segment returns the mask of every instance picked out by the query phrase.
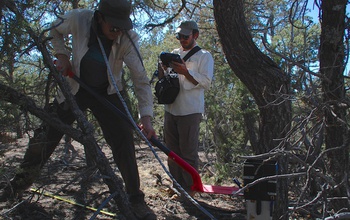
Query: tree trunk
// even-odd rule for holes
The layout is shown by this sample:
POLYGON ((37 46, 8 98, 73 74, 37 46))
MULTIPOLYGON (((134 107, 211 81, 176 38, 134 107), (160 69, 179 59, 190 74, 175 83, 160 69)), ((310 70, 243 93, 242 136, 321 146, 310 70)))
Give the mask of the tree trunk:
POLYGON ((330 174, 334 179, 336 183, 344 183, 334 192, 333 197, 347 197, 349 200, 335 200, 330 205, 329 210, 333 209, 337 211, 345 207, 350 207, 350 201, 346 189, 349 185, 349 137, 346 119, 346 110, 344 102, 345 97, 344 80, 343 71, 344 73, 344 54, 345 50, 344 43, 345 17, 345 11, 348 0, 324 0, 321 4, 322 15, 321 24, 321 35, 319 52, 320 56, 320 72, 325 78, 322 82, 323 93, 325 121, 326 122, 325 131, 326 135, 325 139, 326 149, 338 148, 335 150, 331 150, 327 155, 329 164, 330 174))
MULTIPOLYGON (((243 0, 228 1, 218 0, 214 0, 214 14, 217 26, 217 30, 220 38, 225 55, 231 68, 237 76, 244 84, 253 96, 259 108, 260 113, 259 136, 258 150, 255 154, 265 153, 277 147, 286 148, 279 139, 285 137, 290 127, 291 115, 291 104, 288 98, 289 92, 289 78, 270 58, 265 55, 255 46, 245 21, 243 0)), ((274 215, 274 219, 288 219, 287 215, 281 218, 287 211, 288 195, 287 180, 278 180, 277 189, 277 195, 274 215)), ((279 168, 282 173, 286 172, 288 163, 286 158, 279 158, 279 168)))
POLYGON ((250 142, 251 147, 253 150, 253 152, 257 152, 259 151, 259 147, 257 134, 258 134, 257 130, 258 130, 256 123, 256 114, 251 112, 248 112, 247 114, 247 108, 248 110, 249 106, 253 105, 252 101, 247 97, 249 96, 244 96, 243 99, 241 107, 243 113, 243 117, 245 125, 246 131, 248 138, 247 138, 250 142))

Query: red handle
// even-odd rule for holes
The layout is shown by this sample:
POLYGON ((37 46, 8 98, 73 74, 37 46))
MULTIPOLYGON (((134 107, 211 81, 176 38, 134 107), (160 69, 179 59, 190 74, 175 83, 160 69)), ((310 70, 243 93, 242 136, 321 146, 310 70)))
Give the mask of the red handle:
POLYGON ((171 151, 168 155, 168 157, 172 159, 175 162, 181 167, 189 173, 192 177, 193 184, 190 188, 194 191, 200 192, 204 192, 203 185, 200 176, 195 168, 194 168, 189 164, 185 161, 179 156, 173 152, 171 151))
MULTIPOLYGON (((68 73, 68 77, 73 78, 75 74, 74 73, 71 69, 68 73)), ((53 62, 55 66, 57 62, 57 61, 58 60, 54 60, 53 62)))

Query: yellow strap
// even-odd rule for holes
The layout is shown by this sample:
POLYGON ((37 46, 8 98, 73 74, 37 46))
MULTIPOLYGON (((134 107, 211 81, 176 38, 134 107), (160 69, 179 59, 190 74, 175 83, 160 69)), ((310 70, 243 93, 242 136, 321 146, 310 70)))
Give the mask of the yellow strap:
MULTIPOLYGON (((63 198, 59 196, 53 195, 45 192, 41 192, 37 189, 31 188, 31 192, 32 191, 39 194, 45 195, 45 196, 53 198, 59 200, 75 205, 91 210, 95 212, 97 211, 97 209, 93 207, 88 206, 80 204, 74 201, 63 198)), ((116 216, 116 214, 101 210, 100 209, 100 213, 110 216, 116 216)))

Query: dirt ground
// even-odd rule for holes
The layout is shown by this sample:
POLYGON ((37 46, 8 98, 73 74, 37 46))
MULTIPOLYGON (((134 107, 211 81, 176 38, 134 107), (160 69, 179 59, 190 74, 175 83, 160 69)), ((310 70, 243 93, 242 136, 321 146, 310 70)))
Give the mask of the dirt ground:
MULTIPOLYGON (((73 219, 77 220, 90 219, 125 219, 118 210, 116 203, 111 198, 107 187, 102 180, 102 176, 96 168, 88 169, 85 160, 83 147, 73 140, 71 147, 65 147, 64 142, 58 147, 42 171, 41 176, 23 196, 22 200, 18 201, 0 203, 0 219, 29 220, 73 219), (103 206, 102 211, 97 214, 96 210, 103 206), (40 193, 33 192, 38 189, 40 193)), ((172 182, 154 155, 149 146, 145 145, 136 146, 136 151, 140 174, 142 189, 146 195, 145 199, 150 208, 154 211, 159 220, 180 220, 211 219, 210 215, 218 220, 235 219, 246 219, 245 203, 243 198, 226 195, 199 193, 194 196, 197 204, 178 202, 169 189, 172 182)), ((0 180, 1 184, 0 193, 5 182, 14 176, 14 168, 18 167, 27 145, 28 137, 7 143, 0 143, 0 180)), ((102 146, 103 151, 118 175, 120 175, 114 163, 108 146, 102 146)), ((156 153, 167 168, 166 154, 155 148, 156 153)), ((206 160, 202 156, 200 160, 206 160)))

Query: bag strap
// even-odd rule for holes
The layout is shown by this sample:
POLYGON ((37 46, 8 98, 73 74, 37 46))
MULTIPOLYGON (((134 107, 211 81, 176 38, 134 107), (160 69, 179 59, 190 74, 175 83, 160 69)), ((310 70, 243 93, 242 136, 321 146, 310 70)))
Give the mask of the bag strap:
POLYGON ((127 32, 129 31, 125 31, 126 34, 133 46, 137 53, 139 59, 143 67, 144 67, 143 60, 142 59, 139 51, 131 37, 129 33, 127 32))
POLYGON ((200 50, 202 49, 198 46, 196 46, 190 50, 183 59, 186 63, 187 60, 188 59, 194 54, 200 50))

